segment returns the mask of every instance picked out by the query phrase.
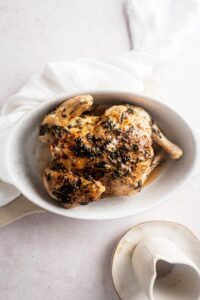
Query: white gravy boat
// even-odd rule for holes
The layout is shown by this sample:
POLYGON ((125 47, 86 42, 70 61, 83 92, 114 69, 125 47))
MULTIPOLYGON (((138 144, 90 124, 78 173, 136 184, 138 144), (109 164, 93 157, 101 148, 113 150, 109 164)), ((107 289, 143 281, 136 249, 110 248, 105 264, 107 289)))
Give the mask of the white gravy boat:
POLYGON ((141 288, 150 300, 197 300, 200 296, 200 274, 199 270, 189 258, 170 240, 159 236, 155 236, 142 239, 133 252, 132 259, 132 263, 136 277, 141 287, 141 288))

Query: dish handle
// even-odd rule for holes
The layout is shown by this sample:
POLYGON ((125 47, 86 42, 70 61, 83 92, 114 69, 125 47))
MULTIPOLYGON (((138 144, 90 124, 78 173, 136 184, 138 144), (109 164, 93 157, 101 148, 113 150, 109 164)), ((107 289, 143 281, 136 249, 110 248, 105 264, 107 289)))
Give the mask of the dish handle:
POLYGON ((25 197, 22 195, 21 195, 8 204, 0 208, 0 228, 1 228, 18 220, 24 217, 25 216, 30 215, 36 213, 46 212, 45 210, 31 202, 25 197))

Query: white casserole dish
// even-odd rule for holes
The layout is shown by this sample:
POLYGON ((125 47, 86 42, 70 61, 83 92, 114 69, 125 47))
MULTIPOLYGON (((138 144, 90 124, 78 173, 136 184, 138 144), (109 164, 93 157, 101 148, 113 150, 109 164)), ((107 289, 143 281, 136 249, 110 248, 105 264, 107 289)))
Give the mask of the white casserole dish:
POLYGON ((46 210, 63 216, 82 219, 111 219, 124 217, 141 213, 153 208, 159 205, 165 201, 179 189, 185 185, 187 180, 194 174, 198 161, 198 139, 194 131, 182 117, 171 108, 155 99, 140 95, 128 93, 110 92, 99 92, 87 91, 87 94, 91 94, 94 98, 94 102, 113 105, 113 104, 128 103, 144 107, 151 115, 169 138, 177 144, 183 149, 184 153, 183 157, 178 161, 173 161, 169 159, 162 169, 159 175, 153 183, 147 186, 139 193, 131 196, 121 197, 107 197, 91 204, 70 209, 64 209, 54 200, 49 196, 44 188, 41 178, 41 173, 45 165, 48 155, 43 153, 45 146, 38 141, 38 131, 42 118, 56 106, 60 103, 77 95, 66 94, 56 99, 43 103, 28 113, 16 124, 7 144, 7 165, 9 174, 15 186, 32 202, 46 210))

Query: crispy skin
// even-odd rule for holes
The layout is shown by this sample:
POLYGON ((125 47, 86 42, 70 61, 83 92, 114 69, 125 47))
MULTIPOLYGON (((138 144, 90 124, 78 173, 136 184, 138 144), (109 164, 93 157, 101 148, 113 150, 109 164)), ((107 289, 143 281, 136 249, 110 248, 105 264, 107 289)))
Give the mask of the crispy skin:
POLYGON ((92 201, 97 201, 102 193, 105 191, 105 187, 98 181, 93 180, 90 176, 87 180, 81 176, 76 175, 69 171, 56 170, 55 166, 46 168, 43 177, 43 182, 46 189, 51 196, 55 199, 61 201, 61 205, 66 208, 74 207, 80 205, 85 205, 92 201))

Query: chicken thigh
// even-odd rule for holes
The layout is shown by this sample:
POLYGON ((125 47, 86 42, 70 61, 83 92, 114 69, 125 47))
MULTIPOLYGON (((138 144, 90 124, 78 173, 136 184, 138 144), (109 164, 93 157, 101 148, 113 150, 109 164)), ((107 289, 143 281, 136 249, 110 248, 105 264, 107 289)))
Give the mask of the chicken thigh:
POLYGON ((166 138, 149 115, 143 108, 130 105, 119 105, 110 107, 101 115, 94 115, 92 111, 93 105, 93 98, 89 95, 82 95, 66 101, 62 104, 51 113, 45 116, 40 129, 39 137, 42 142, 47 143, 53 159, 51 164, 44 172, 43 178, 44 186, 51 196, 57 200, 61 201, 62 206, 68 208, 98 200, 103 193, 113 195, 127 195, 131 193, 140 191, 149 174, 166 156, 166 151, 172 159, 179 159, 182 155, 182 150, 166 138), (155 154, 153 146, 154 141, 165 150, 155 154))

